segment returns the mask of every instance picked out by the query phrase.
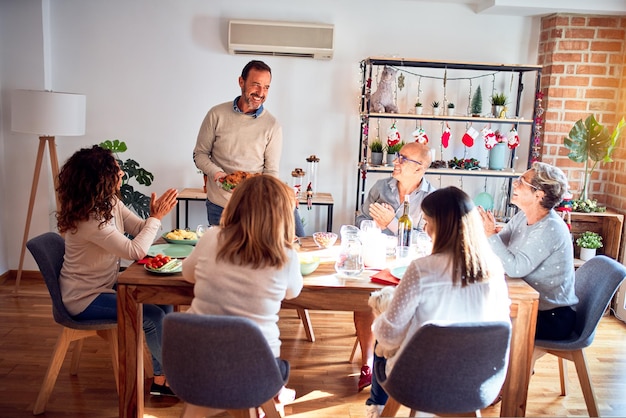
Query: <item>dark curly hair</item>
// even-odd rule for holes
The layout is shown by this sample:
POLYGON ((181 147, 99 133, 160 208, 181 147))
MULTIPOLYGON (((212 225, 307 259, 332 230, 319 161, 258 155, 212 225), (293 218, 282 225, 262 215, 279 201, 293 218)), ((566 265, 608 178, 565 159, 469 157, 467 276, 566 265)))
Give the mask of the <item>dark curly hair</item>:
POLYGON ((112 209, 116 201, 120 197, 118 188, 120 168, 112 152, 96 145, 91 148, 84 148, 79 150, 68 159, 59 172, 56 190, 60 205, 60 211, 56 213, 58 232, 75 231, 79 223, 88 220, 92 216, 99 220, 102 226, 112 218, 112 209))

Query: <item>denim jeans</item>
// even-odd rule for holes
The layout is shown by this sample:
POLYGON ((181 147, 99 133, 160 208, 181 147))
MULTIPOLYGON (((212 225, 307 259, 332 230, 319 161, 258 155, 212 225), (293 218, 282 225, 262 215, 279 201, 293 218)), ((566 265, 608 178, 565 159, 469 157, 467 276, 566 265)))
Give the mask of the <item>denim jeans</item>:
POLYGON ((373 369, 371 386, 370 391, 370 397, 366 401, 366 405, 385 405, 388 399, 388 396, 384 390, 376 380, 376 375, 374 371, 378 366, 380 362, 380 367, 384 368, 386 364, 386 358, 377 356, 374 352, 373 362, 374 364, 373 369))
MULTIPOLYGON (((219 221, 221 217, 224 208, 220 206, 213 203, 206 199, 207 215, 208 221, 210 225, 219 225, 219 221)), ((299 215, 298 208, 295 208, 294 212, 295 224, 295 235, 298 237, 304 237, 305 233, 302 221, 299 215)))
MULTIPOLYGON (((164 316, 173 311, 172 305, 163 305, 143 304, 143 328, 145 335, 147 344, 152 356, 153 371, 155 375, 162 375, 162 327, 164 316)), ((77 320, 110 319, 117 320, 117 297, 116 293, 101 293, 81 314, 72 317, 77 320)))

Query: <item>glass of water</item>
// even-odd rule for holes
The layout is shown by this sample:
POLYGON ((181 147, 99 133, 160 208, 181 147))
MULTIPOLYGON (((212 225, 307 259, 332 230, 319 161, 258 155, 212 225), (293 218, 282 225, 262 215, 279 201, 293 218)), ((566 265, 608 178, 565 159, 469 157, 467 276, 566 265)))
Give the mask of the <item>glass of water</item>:
POLYGON ((207 224, 201 224, 197 226, 196 230, 196 234, 198 238, 202 237, 204 234, 211 226, 207 224))

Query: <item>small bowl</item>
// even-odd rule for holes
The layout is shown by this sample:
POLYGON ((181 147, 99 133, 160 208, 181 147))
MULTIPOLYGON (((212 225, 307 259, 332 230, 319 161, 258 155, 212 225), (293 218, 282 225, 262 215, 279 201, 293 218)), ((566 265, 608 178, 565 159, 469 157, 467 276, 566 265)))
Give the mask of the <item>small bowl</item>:
POLYGON ((320 261, 319 257, 314 256, 300 255, 299 257, 300 261, 300 265, 301 273, 304 276, 308 275, 312 273, 319 267, 320 261))
POLYGON ((330 232, 316 232, 313 234, 313 238, 318 247, 323 248, 327 248, 332 247, 335 243, 338 237, 338 235, 334 233, 330 232))

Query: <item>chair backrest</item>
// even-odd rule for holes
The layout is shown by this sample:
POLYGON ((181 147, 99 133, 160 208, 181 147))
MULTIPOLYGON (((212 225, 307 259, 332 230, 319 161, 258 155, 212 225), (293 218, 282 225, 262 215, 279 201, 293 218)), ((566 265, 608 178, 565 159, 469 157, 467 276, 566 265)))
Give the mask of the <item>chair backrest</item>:
POLYGON ((275 396, 286 382, 282 378, 274 356, 258 326, 248 318, 231 316, 201 315, 186 313, 172 313, 165 316, 163 328, 163 366, 170 385, 179 398, 194 405, 223 409, 241 409, 257 407, 275 396))
POLYGON ((575 308, 577 313, 575 331, 575 335, 568 340, 571 344, 570 349, 578 349, 587 347, 593 342, 595 331, 614 294, 626 276, 626 267, 613 259, 603 255, 598 255, 584 263, 576 272, 575 291, 580 301, 575 308))
POLYGON ((59 278, 64 259, 65 249, 65 242, 63 237, 56 233, 51 232, 47 232, 29 240, 26 245, 36 262, 43 277, 51 297, 52 303, 52 308, 54 320, 61 325, 75 329, 101 329, 112 328, 116 326, 116 321, 106 320, 100 320, 78 321, 74 320, 66 309, 63 303, 59 282, 59 278))
POLYGON ((503 321, 486 322, 455 323, 443 325, 426 324, 414 334, 406 347, 399 355, 389 376, 385 375, 384 366, 375 368, 376 376, 387 393, 402 405, 418 411, 438 414, 454 414, 472 412, 486 407, 496 399, 505 379, 508 366, 509 349, 511 333, 511 324, 503 321))

